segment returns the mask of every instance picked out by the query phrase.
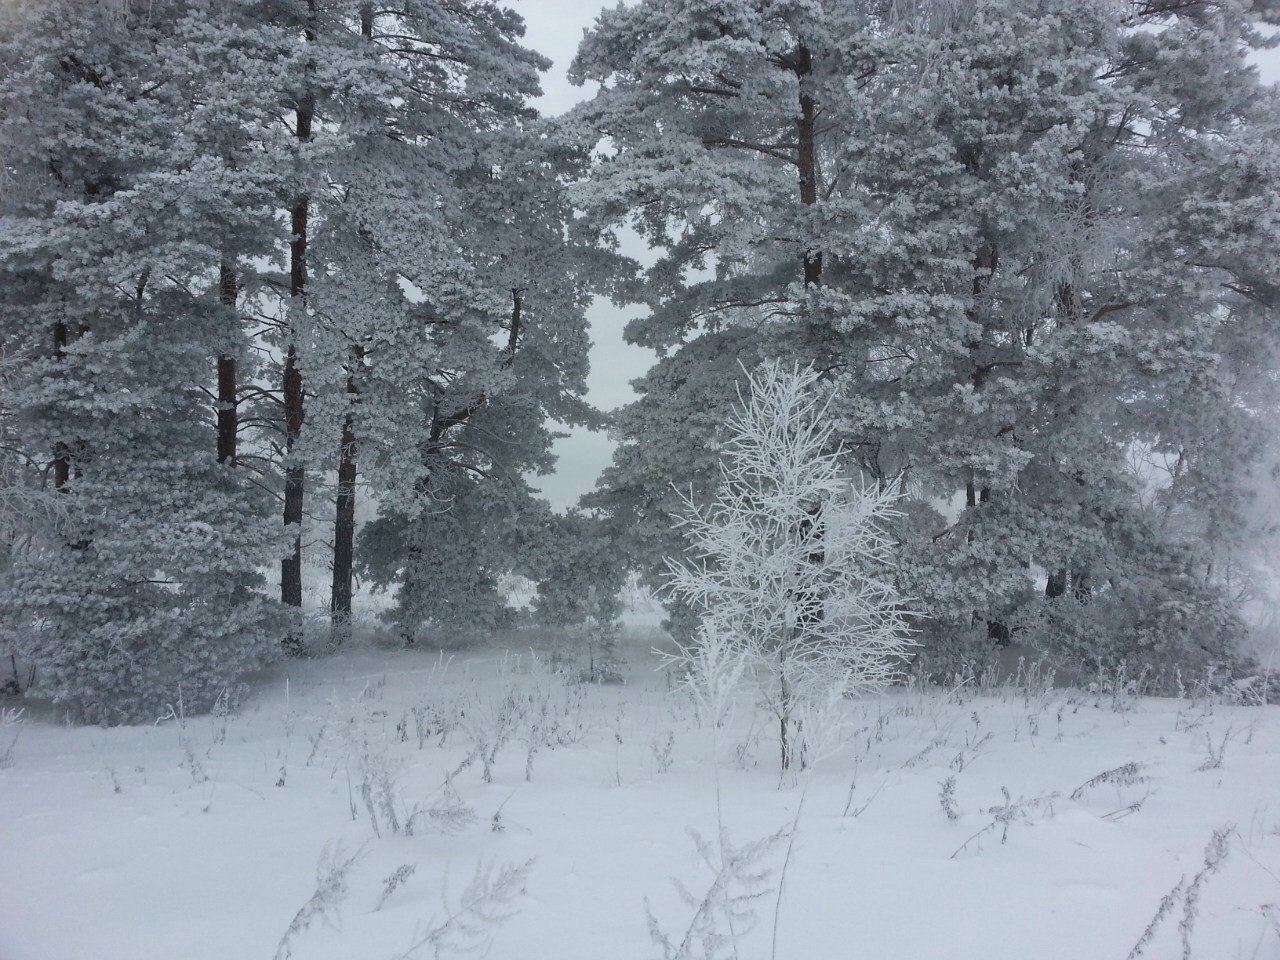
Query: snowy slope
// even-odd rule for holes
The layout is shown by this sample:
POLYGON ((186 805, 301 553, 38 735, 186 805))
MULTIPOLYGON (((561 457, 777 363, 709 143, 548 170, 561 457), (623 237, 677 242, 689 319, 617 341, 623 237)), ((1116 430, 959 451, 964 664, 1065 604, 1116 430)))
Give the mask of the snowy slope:
MULTIPOLYGON (((773 728, 745 699, 719 734, 704 728, 648 650, 654 632, 631 631, 625 686, 580 685, 556 669, 550 649, 507 654, 492 649, 443 661, 426 652, 360 650, 324 661, 288 665, 222 717, 169 718, 141 728, 77 729, 27 721, 0 729, 0 758, 16 735, 8 767, 0 770, 0 956, 6 960, 212 960, 428 957, 491 939, 491 957, 527 960, 638 960, 664 956, 646 918, 645 902, 674 951, 694 922, 687 955, 701 957, 706 946, 743 957, 1003 960, 1125 958, 1180 878, 1192 892, 1171 898, 1144 956, 1181 956, 1184 927, 1195 958, 1280 958, 1280 868, 1280 709, 1050 689, 1038 677, 997 685, 966 681, 954 690, 897 689, 882 698, 847 705, 848 726, 837 749, 794 783, 779 784, 773 728), (711 864, 721 864, 718 820, 730 850, 784 831, 742 869, 765 875, 753 900, 704 899, 715 878, 689 833, 702 835, 711 864), (491 880, 533 859, 486 923, 467 913, 437 935, 479 866, 491 880), (324 852, 353 865, 307 912, 324 852), (1193 884, 1215 831, 1221 831, 1225 861, 1193 884), (404 878, 378 905, 397 870, 404 878)), ((751 893, 730 882, 726 896, 751 893)))

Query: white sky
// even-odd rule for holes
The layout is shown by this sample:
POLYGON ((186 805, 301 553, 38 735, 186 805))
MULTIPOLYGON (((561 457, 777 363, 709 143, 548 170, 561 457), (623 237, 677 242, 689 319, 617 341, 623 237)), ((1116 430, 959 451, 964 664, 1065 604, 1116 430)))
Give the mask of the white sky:
MULTIPOLYGON (((590 87, 574 87, 564 76, 584 33, 602 9, 618 5, 617 0, 511 0, 513 8, 526 20, 525 45, 553 60, 553 66, 542 78, 544 94, 536 104, 545 115, 560 114, 593 92, 590 87)), ((644 373, 655 357, 650 350, 627 345, 623 340, 624 324, 640 310, 620 310, 607 301, 598 299, 587 313, 592 333, 591 372, 588 381, 588 400, 600 409, 613 410, 636 397, 628 383, 644 373)), ((534 480, 556 509, 564 509, 593 488, 600 471, 609 463, 614 445, 604 434, 577 430, 554 446, 559 459, 556 474, 534 480)), ((1271 50, 1256 58, 1265 80, 1280 83, 1280 50, 1271 50)), ((634 257, 640 250, 627 250, 634 257)))

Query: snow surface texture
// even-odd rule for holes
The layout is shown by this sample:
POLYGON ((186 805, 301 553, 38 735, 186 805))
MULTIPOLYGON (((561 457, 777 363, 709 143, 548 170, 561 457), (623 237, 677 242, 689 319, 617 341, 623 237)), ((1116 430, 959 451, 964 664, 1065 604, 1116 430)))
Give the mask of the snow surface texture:
POLYGON ((7 960, 87 960, 448 957, 486 946, 492 958, 612 960, 736 955, 740 957, 1012 960, 1146 957, 1278 958, 1280 946, 1280 707, 1137 698, 1123 689, 1055 690, 1034 669, 995 684, 990 677, 958 677, 955 689, 897 688, 882 697, 847 703, 840 744, 797 782, 779 785, 773 723, 743 699, 720 731, 699 725, 693 704, 656 665, 657 630, 632 626, 624 639, 626 685, 580 685, 576 652, 566 659, 545 638, 515 654, 492 648, 440 662, 424 651, 355 650, 330 660, 287 665, 238 705, 195 720, 167 710, 154 725, 112 729, 59 727, 6 713, 0 732, 0 956, 7 960))

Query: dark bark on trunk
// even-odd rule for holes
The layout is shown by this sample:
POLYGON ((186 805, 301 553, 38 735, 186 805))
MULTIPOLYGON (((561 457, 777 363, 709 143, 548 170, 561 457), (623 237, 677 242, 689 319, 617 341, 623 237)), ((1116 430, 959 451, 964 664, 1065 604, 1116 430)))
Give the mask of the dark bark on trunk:
MULTIPOLYGON (((804 92, 806 79, 812 74, 812 52, 802 44, 796 52, 795 71, 801 85, 799 100, 800 113, 796 119, 797 135, 797 157, 801 203, 807 206, 816 205, 818 192, 818 164, 816 140, 816 104, 812 96, 804 92)), ((821 282, 823 259, 821 251, 806 249, 803 255, 803 273, 805 286, 816 285, 821 282)))
MULTIPOLYGON (((344 419, 339 456, 338 485, 335 514, 334 552, 330 607, 334 643, 340 644, 349 638, 352 607, 356 490, 358 467, 357 454, 358 450, 353 414, 348 413, 344 419)), ((352 351, 351 363, 352 367, 347 379, 346 389, 352 403, 357 402, 359 390, 355 376, 355 369, 364 352, 357 348, 352 351)))
MULTIPOLYGON (((293 463, 289 460, 300 436, 304 418, 303 384, 296 347, 291 330, 283 374, 286 459, 283 520, 286 526, 295 526, 291 555, 282 560, 281 600, 284 604, 300 608, 302 604, 301 561, 301 534, 305 489, 305 471, 302 465, 293 463)), ((306 272, 305 261, 309 206, 307 199, 303 198, 295 204, 292 210, 293 239, 291 243, 291 297, 305 298, 306 272)), ((292 636, 286 639, 286 644, 291 650, 300 646, 300 639, 292 636)))
MULTIPOLYGON (((801 43, 796 50, 795 71, 799 84, 799 113, 796 119, 799 189, 801 203, 808 208, 817 204, 819 171, 816 137, 817 104, 805 87, 813 70, 812 52, 801 43)), ((781 759, 783 772, 790 769, 795 758, 795 744, 801 741, 798 722, 792 738, 788 729, 791 706, 791 692, 787 684, 785 656, 781 668, 783 716, 780 721, 781 759)), ((799 622, 810 627, 820 622, 823 615, 821 595, 815 590, 795 597, 799 622)), ((823 257, 821 250, 806 248, 802 258, 803 281, 806 288, 819 285, 822 279, 823 257)), ((811 505, 800 532, 801 537, 821 536, 822 518, 822 504, 811 505)), ((825 553, 820 546, 806 558, 809 563, 819 565, 825 562, 825 553)), ((784 644, 784 655, 789 644, 784 644)), ((801 770, 804 765, 802 753, 801 770)))
MULTIPOLYGON (((285 525, 294 527, 291 555, 282 560, 281 600, 284 604, 301 608, 302 600, 301 569, 301 538, 305 485, 305 470, 299 465, 288 464, 285 471, 284 506, 283 518, 285 525)), ((291 344, 288 349, 284 373, 285 422, 286 432, 286 458, 290 455, 300 434, 302 423, 302 379, 297 364, 296 348, 291 344)))
POLYGON ((1062 596, 1066 593, 1068 578, 1067 570, 1063 567, 1049 574, 1045 589, 1045 597, 1051 599, 1062 596))
MULTIPOLYGON (((54 488, 58 493, 67 494, 71 493, 71 482, 80 478, 83 474, 76 459, 84 456, 86 445, 85 439, 79 439, 70 444, 60 441, 55 444, 53 467, 54 488)), ((59 321, 54 324, 53 333, 54 356, 60 361, 66 361, 66 348, 71 340, 70 332, 65 323, 59 321)), ((86 550, 92 545, 92 534, 85 530, 85 535, 70 540, 66 543, 72 550, 81 551, 86 550)), ((77 328, 77 338, 86 334, 89 328, 88 323, 80 323, 77 328)))
MULTIPOLYGON (((305 488, 305 468, 291 460, 292 454, 300 436, 304 418, 304 391, 296 344, 297 330, 291 328, 283 373, 286 466, 285 475, 283 520, 294 532, 291 554, 283 559, 281 565, 281 599, 286 606, 302 607, 301 541, 305 488)), ((309 214, 309 198, 305 192, 296 197, 291 208, 290 295, 294 302, 294 317, 299 316, 305 308, 309 214)), ((314 93, 305 89, 296 101, 295 138, 304 143, 311 139, 315 108, 314 93)), ((308 0, 308 21, 304 32, 307 42, 314 42, 315 0, 308 0)), ((287 653, 295 655, 302 653, 301 636, 289 633, 283 643, 287 653)))
POLYGON ((351 418, 348 414, 343 426, 338 473, 338 489, 336 502, 333 571, 330 608, 334 642, 340 643, 349 637, 353 589, 353 567, 355 520, 355 488, 357 476, 356 441, 351 418))
MULTIPOLYGON (((808 541, 810 545, 809 551, 805 558, 806 563, 815 567, 821 567, 826 561, 824 542, 824 524, 823 507, 821 503, 815 503, 806 508, 806 516, 800 523, 798 533, 802 543, 808 541)), ((814 627, 822 623, 825 614, 822 590, 817 586, 797 592, 795 600, 797 611, 798 623, 807 627, 814 627)))
MULTIPOLYGON (((340 444, 335 513, 333 560, 330 605, 332 641, 339 646, 350 637, 352 612, 356 487, 358 472, 358 446, 353 415, 349 412, 344 419, 340 444)), ((350 403, 355 404, 359 392, 355 374, 364 353, 358 345, 351 352, 346 388, 350 403)), ((361 37, 371 41, 374 22, 374 9, 372 3, 362 3, 359 9, 361 37)))
POLYGON ((1087 569, 1072 571, 1071 580, 1074 598, 1082 603, 1090 601, 1093 593, 1091 577, 1087 569))
MULTIPOLYGON (((56 491, 64 493, 68 491, 68 485, 71 478, 71 466, 70 451, 68 445, 62 441, 55 445, 53 466, 54 486, 56 491)), ((60 361, 65 360, 66 347, 68 343, 68 330, 64 322, 58 321, 53 326, 53 342, 54 356, 60 361)))
POLYGON ((988 638, 996 643, 996 645, 1002 647, 1007 646, 1011 639, 1012 633, 1008 626, 1001 621, 997 620, 990 620, 987 622, 988 638))
MULTIPOLYGON (((230 466, 236 466, 238 422, 237 402, 237 370, 235 357, 224 354, 217 358, 217 461, 230 466)), ((220 303, 234 312, 238 293, 238 285, 235 270, 225 261, 220 267, 220 303)))

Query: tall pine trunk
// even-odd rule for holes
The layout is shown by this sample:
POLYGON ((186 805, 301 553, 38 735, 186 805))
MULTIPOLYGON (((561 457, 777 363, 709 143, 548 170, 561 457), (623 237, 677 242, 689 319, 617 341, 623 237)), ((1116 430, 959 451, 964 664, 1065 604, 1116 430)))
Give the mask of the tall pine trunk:
MULTIPOLYGON (((800 83, 799 114, 796 119, 797 135, 797 163, 799 170, 800 201, 807 206, 816 205, 818 189, 818 163, 816 137, 817 106, 813 98, 805 90, 806 79, 812 74, 812 55, 808 47, 802 44, 797 48, 793 69, 800 83)), ((821 280, 823 260, 821 251, 806 249, 803 256, 804 282, 806 286, 817 285, 821 280)))
MULTIPOLYGON (((813 74, 812 54, 808 47, 801 43, 786 64, 795 74, 800 84, 797 113, 795 120, 797 138, 796 163, 798 170, 800 202, 806 207, 817 204, 819 171, 816 132, 817 104, 805 88, 806 79, 813 74)), ((793 632, 799 622, 821 617, 821 598, 807 591, 792 596, 793 620, 785 624, 778 652, 780 764, 784 773, 790 770, 797 758, 797 746, 803 750, 799 722, 793 723, 794 693, 787 668, 793 632)), ((803 282, 806 288, 818 286, 821 281, 823 259, 821 251, 806 247, 802 257, 803 282)), ((802 537, 808 537, 812 529, 822 524, 822 507, 821 503, 811 505, 809 518, 796 533, 802 537)), ((810 556, 810 561, 820 563, 823 558, 816 553, 810 556)))
MULTIPOLYGON (((285 473, 283 521, 293 531, 292 552, 281 561, 281 600, 285 605, 302 608, 301 560, 301 539, 305 486, 305 471, 303 466, 292 461, 293 451, 300 436, 303 423, 303 386, 295 339, 296 331, 291 328, 283 375, 286 465, 285 473)), ((305 295, 305 260, 307 220, 309 207, 307 199, 303 197, 292 209, 293 239, 291 245, 291 296, 300 299, 305 295)), ((301 649, 301 638, 291 633, 285 640, 286 651, 297 654, 301 649)))
MULTIPOLYGON (((217 419, 216 446, 218 462, 230 466, 236 466, 238 425, 237 398, 237 369, 235 357, 223 353, 217 359, 217 419)), ((220 266, 219 298, 222 305, 233 311, 235 310, 238 292, 237 278, 234 270, 225 260, 220 266)))
MULTIPOLYGON (((304 415, 304 397, 302 376, 298 363, 296 319, 305 311, 309 214, 309 198, 304 189, 295 199, 291 208, 290 295, 293 300, 283 378, 286 465, 285 472, 283 521, 293 532, 292 551, 281 562, 281 599, 284 604, 300 609, 302 605, 302 580, 301 539, 305 486, 305 467, 293 461, 292 456, 302 430, 304 415)), ((302 144, 311 139, 315 108, 314 92, 307 88, 299 96, 296 104, 295 137, 302 144)), ((315 0, 307 0, 309 18, 305 31, 307 42, 315 42, 315 0)), ((284 640, 285 652, 296 655, 302 652, 302 638, 292 631, 284 640)))
MULTIPOLYGON (((67 443, 60 441, 55 445, 53 465, 54 489, 61 493, 68 492, 68 486, 71 476, 71 466, 70 449, 67 443)), ((53 351, 55 358, 61 362, 65 362, 68 339, 68 329, 65 323, 59 320, 53 324, 53 351)))
MULTIPOLYGON (((353 414, 349 412, 344 418, 339 452, 330 607, 333 642, 340 644, 350 637, 352 612, 356 482, 358 475, 358 447, 353 414)), ((354 403, 358 394, 355 372, 364 352, 357 346, 352 349, 346 387, 350 401, 354 403)), ((374 21, 374 11, 372 3, 362 3, 359 10, 361 36, 367 41, 371 40, 374 21)))
MULTIPOLYGON (((354 415, 349 412, 344 419, 339 457, 335 519, 333 569, 330 606, 333 641, 339 644, 349 638, 352 607, 355 518, 355 493, 357 477, 357 440, 354 429, 354 415)), ((358 391, 354 367, 363 352, 357 348, 352 351, 352 369, 348 375, 346 388, 352 403, 356 402, 358 391)))

